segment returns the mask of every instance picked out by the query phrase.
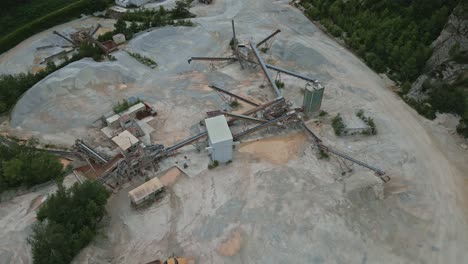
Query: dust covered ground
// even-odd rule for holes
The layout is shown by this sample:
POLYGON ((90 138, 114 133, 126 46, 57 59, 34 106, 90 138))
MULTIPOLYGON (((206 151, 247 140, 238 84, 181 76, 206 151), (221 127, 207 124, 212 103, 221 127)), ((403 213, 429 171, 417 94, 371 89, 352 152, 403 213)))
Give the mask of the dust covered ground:
MULTIPOLYGON (((370 186, 379 185, 379 180, 367 170, 333 158, 329 161, 319 159, 308 138, 297 128, 280 129, 274 128, 249 136, 236 148, 233 163, 207 170, 208 159, 206 151, 197 152, 192 146, 183 148, 180 154, 161 162, 161 171, 186 163, 189 167, 182 173, 172 173, 164 177, 170 185, 162 199, 138 211, 131 207, 126 193, 145 179, 135 179, 110 198, 108 206, 109 216, 99 237, 76 257, 74 263, 145 263, 158 258, 166 258, 173 253, 194 258, 201 263, 461 263, 468 256, 467 201, 467 152, 459 146, 461 141, 439 124, 423 119, 388 88, 388 84, 352 54, 321 32, 287 1, 249 0, 218 0, 212 5, 197 5, 191 10, 198 15, 195 27, 166 27, 139 34, 124 48, 154 59, 160 65, 153 70, 139 63, 123 51, 115 53, 116 61, 99 63, 86 59, 73 63, 49 76, 29 90, 16 105, 11 116, 11 129, 17 133, 27 133, 62 144, 72 144, 74 138, 81 137, 91 141, 97 137, 91 125, 105 113, 119 100, 129 96, 138 96, 156 107, 160 114, 152 121, 152 141, 168 145, 204 129, 197 124, 206 116, 205 112, 226 107, 222 100, 206 86, 211 83, 259 101, 266 101, 274 97, 271 87, 260 87, 266 81, 258 68, 241 71, 238 64, 217 63, 214 70, 206 63, 198 62, 186 63, 190 56, 230 56, 231 19, 235 19, 238 38, 242 41, 259 41, 278 28, 282 30, 264 58, 270 63, 320 79, 326 87, 323 109, 331 114, 318 123, 308 122, 309 126, 328 144, 387 171, 392 180, 384 186, 385 199, 379 200, 370 186), (355 112, 360 109, 374 118, 379 134, 371 137, 358 136, 337 138, 331 129, 330 120, 336 113, 355 112)), ((301 106, 304 82, 282 75, 285 85, 284 96, 296 106, 301 106)), ((10 247, 24 238, 28 232, 16 233, 14 227, 0 231, 2 237, 11 237, 10 247)), ((14 206, 2 202, 1 219, 18 219, 14 206)), ((31 263, 29 254, 15 254, 10 263, 31 263)), ((35 196, 31 195, 20 199, 26 207, 35 196)), ((241 125, 232 129, 240 132, 241 125)))

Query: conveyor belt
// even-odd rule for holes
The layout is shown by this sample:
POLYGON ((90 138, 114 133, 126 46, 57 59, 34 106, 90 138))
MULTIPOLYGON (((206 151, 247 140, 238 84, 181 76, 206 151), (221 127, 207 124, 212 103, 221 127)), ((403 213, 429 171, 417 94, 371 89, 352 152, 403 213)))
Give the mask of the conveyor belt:
POLYGON ((109 161, 101 155, 95 151, 81 140, 76 140, 76 145, 89 154, 95 158, 99 161, 105 163, 106 163, 109 161))
POLYGON ((256 45, 257 49, 259 47, 273 37, 277 34, 281 32, 281 30, 277 29, 279 30, 277 30, 261 41, 256 45))
POLYGON ((235 114, 227 112, 220 112, 223 114, 227 116, 233 117, 238 119, 242 119, 254 122, 261 123, 265 123, 269 121, 265 119, 263 119, 257 118, 249 116, 237 114, 235 114))
POLYGON ((166 153, 166 154, 176 150, 184 146, 192 143, 202 138, 203 137, 207 136, 207 131, 204 131, 185 140, 167 148, 162 152, 166 153))
POLYGON ((196 60, 213 61, 224 61, 233 60, 237 60, 237 58, 233 57, 191 57, 188 61, 189 65, 190 64, 192 60, 196 60))
POLYGON ((380 169, 353 158, 350 156, 334 149, 323 144, 322 145, 322 140, 311 130, 306 126, 304 122, 300 123, 306 131, 314 138, 315 142, 319 148, 323 150, 331 153, 348 160, 359 165, 369 169, 375 172, 378 177, 384 182, 386 182, 390 180, 390 178, 387 174, 386 176, 384 171, 380 169))
POLYGON ((281 93, 275 83, 273 79, 267 69, 263 60, 259 54, 258 51, 255 46, 251 43, 250 44, 250 45, 262 69, 268 80, 272 86, 275 92, 278 97, 282 97, 281 93))
POLYGON ((290 71, 276 66, 268 64, 265 65, 265 66, 270 69, 280 72, 296 77, 310 82, 314 82, 318 80, 314 79, 313 79, 309 77, 305 76, 301 74, 290 71))
POLYGON ((209 85, 209 87, 215 90, 226 94, 232 97, 234 97, 240 100, 256 107, 260 105, 247 99, 239 95, 237 95, 228 91, 218 87, 214 85, 209 85))
POLYGON ((258 131, 266 128, 270 126, 274 125, 279 122, 287 119, 296 115, 297 113, 293 111, 289 113, 287 113, 287 114, 275 119, 269 121, 265 123, 255 127, 249 129, 245 131, 239 133, 233 136, 233 140, 237 140, 242 137, 247 135, 258 131))

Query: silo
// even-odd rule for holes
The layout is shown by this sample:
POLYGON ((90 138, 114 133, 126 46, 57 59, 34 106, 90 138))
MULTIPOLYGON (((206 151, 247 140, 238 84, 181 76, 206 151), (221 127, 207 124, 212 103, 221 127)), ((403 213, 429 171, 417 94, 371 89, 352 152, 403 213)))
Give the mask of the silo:
POLYGON ((314 113, 319 111, 321 106, 324 91, 324 87, 317 81, 316 81, 311 84, 306 86, 304 94, 303 105, 304 113, 307 115, 314 113))

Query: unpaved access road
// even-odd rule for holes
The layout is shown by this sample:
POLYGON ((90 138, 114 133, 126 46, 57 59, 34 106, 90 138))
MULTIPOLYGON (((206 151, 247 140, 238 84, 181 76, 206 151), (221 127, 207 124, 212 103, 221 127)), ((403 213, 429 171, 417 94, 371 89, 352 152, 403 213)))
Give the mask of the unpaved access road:
MULTIPOLYGON (((441 126, 421 117, 388 88, 387 83, 353 55, 317 29, 301 12, 284 1, 258 0, 218 0, 212 5, 197 5, 191 10, 197 14, 196 27, 167 27, 140 34, 127 45, 126 49, 136 51, 158 62, 159 67, 154 70, 144 67, 123 52, 116 53, 116 62, 98 63, 86 60, 74 63, 53 74, 28 91, 18 103, 12 114, 11 124, 16 129, 51 138, 86 137, 86 128, 118 100, 131 95, 142 97, 161 111, 155 121, 154 141, 165 143, 187 136, 201 129, 196 124, 205 117, 205 111, 223 108, 223 102, 205 86, 210 82, 261 101, 274 98, 270 87, 260 88, 264 80, 258 68, 241 71, 238 64, 219 64, 214 72, 206 63, 187 64, 188 56, 222 56, 230 54, 228 44, 231 37, 231 19, 235 19, 239 40, 257 42, 278 28, 282 30, 264 59, 270 63, 306 74, 322 81, 326 87, 323 108, 329 115, 320 126, 309 124, 326 143, 387 171, 393 179, 385 185, 385 199, 377 200, 368 186, 377 184, 378 180, 365 169, 354 166, 352 172, 341 177, 340 165, 334 157, 329 161, 319 160, 309 144, 301 144, 288 159, 275 162, 261 151, 235 151, 234 163, 211 170, 205 169, 208 159, 205 151, 198 152, 189 147, 183 149, 183 153, 160 163, 163 170, 176 164, 188 163, 187 175, 178 176, 162 200, 142 210, 134 210, 129 205, 127 191, 144 181, 136 179, 110 198, 108 208, 110 217, 101 235, 75 259, 75 263, 144 263, 174 254, 197 258, 197 263, 461 263, 468 257, 467 199, 468 155, 459 145, 460 141, 441 126), (329 124, 331 117, 338 113, 353 112, 362 109, 375 120, 379 133, 371 137, 336 137, 329 124)), ((286 88, 283 95, 296 106, 301 105, 303 82, 283 75, 286 88)), ((251 136, 247 141, 267 136, 266 142, 287 141, 293 131, 272 130, 251 136)), ((31 262, 27 257, 21 257, 22 262, 31 262)))

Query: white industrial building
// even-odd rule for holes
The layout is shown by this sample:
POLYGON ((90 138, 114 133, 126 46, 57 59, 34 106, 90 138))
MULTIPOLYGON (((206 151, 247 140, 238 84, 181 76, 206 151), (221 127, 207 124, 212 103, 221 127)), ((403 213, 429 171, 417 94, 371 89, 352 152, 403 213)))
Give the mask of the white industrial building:
POLYGON ((225 163, 232 160, 233 154, 233 137, 228 125, 226 119, 224 115, 220 115, 212 118, 205 119, 205 122, 208 134, 208 140, 209 146, 207 149, 209 152, 213 161, 217 161, 221 163, 225 163))

